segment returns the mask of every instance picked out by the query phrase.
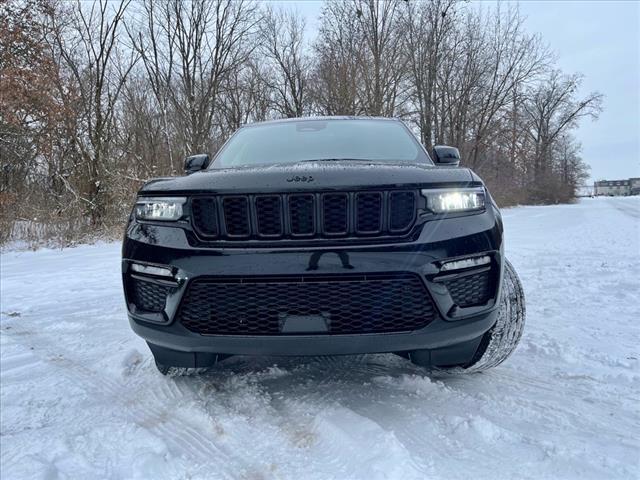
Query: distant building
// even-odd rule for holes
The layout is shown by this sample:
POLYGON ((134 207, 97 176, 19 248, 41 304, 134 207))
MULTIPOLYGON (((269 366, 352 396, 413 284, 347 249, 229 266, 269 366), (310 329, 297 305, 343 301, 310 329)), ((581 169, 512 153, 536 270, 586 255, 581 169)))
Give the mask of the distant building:
POLYGON ((627 196, 633 194, 640 194, 640 178, 631 178, 633 179, 621 180, 608 180, 596 181, 594 184, 594 194, 597 196, 627 196))

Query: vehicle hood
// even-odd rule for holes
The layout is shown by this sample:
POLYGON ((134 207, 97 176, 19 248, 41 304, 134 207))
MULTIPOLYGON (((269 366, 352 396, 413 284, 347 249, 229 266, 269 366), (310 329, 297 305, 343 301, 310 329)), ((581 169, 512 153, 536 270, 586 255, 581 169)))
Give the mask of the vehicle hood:
POLYGON ((280 164, 265 166, 222 169, 213 169, 197 172, 187 176, 154 179, 145 184, 141 190, 143 194, 160 194, 173 193, 180 194, 216 192, 224 193, 278 192, 289 191, 334 190, 369 188, 439 187, 481 184, 479 178, 474 176, 469 169, 456 167, 438 167, 431 165, 414 165, 367 162, 359 161, 355 162, 342 161, 338 162, 313 162, 284 165, 280 164))

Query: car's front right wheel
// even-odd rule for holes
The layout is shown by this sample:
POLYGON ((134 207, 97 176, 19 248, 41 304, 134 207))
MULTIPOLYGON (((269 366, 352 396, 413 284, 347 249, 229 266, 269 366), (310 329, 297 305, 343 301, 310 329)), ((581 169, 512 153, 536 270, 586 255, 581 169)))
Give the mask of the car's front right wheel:
POLYGON ((422 365, 424 356, 408 354, 412 362, 428 368, 436 373, 471 373, 483 371, 497 366, 509 357, 516 348, 521 338, 524 328, 526 314, 524 293, 520 279, 510 262, 505 261, 505 268, 498 317, 493 327, 485 333, 481 340, 476 352, 471 361, 467 365, 454 366, 422 365))

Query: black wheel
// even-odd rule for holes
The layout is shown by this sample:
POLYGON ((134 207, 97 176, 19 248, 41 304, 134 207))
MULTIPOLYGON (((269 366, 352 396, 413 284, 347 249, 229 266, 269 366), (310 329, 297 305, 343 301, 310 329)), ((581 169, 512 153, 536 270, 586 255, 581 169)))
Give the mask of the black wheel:
MULTIPOLYGON (((452 374, 480 372, 497 366, 509 357, 516 348, 521 338, 524 328, 526 313, 524 292, 519 277, 510 262, 506 261, 498 317, 495 324, 482 338, 475 354, 471 361, 466 366, 448 367, 429 366, 434 373, 452 374)), ((420 364, 420 357, 410 358, 414 363, 420 364)))

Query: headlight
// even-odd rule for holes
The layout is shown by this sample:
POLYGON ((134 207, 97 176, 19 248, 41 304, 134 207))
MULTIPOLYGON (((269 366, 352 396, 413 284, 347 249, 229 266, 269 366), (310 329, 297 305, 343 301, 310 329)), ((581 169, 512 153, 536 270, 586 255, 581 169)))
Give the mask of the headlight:
POLYGON ((484 188, 478 188, 444 189, 423 189, 422 194, 427 200, 427 208, 435 213, 451 213, 478 210, 484 208, 485 204, 485 199, 484 188))
POLYGON ((142 197, 137 200, 135 207, 135 215, 137 219, 146 220, 172 221, 180 219, 183 214, 183 205, 186 201, 185 197, 148 198, 147 198, 142 197))

